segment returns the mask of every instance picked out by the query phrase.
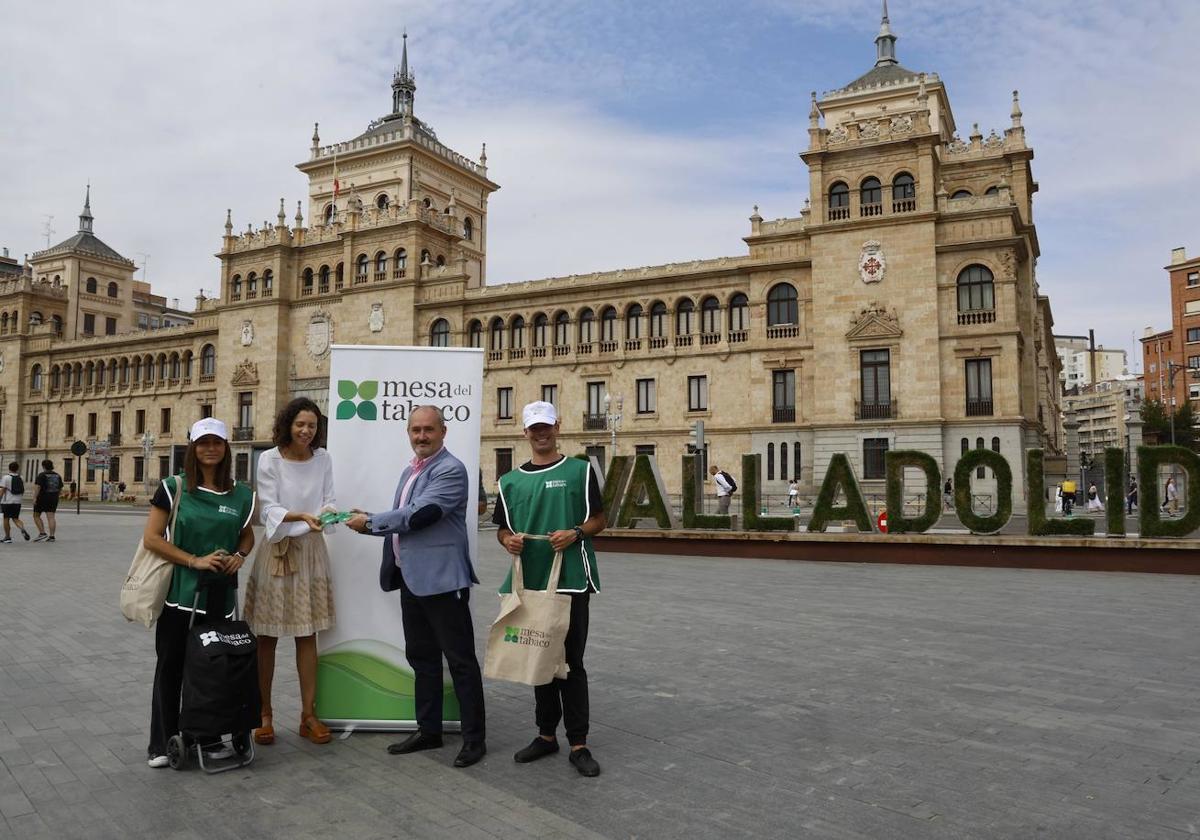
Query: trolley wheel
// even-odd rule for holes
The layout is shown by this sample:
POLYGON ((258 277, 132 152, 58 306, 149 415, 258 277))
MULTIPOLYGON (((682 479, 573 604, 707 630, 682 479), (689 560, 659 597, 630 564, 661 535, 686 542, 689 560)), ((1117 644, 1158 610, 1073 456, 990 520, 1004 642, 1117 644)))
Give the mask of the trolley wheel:
POLYGON ((186 749, 182 736, 178 735, 172 735, 167 742, 167 754, 170 767, 175 770, 183 770, 186 765, 187 756, 186 749))
POLYGON ((251 745, 251 731, 246 731, 239 733, 233 734, 231 740, 234 751, 240 756, 244 756, 250 751, 251 745))

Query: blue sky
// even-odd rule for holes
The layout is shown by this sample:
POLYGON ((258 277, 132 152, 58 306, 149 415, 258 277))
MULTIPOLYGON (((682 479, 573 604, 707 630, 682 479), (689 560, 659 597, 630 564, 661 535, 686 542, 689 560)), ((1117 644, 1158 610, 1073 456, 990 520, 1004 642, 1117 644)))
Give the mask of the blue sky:
MULTIPOLYGON (((475 158, 486 140, 491 176, 503 186, 490 205, 490 283, 740 253, 754 203, 766 218, 797 215, 807 193, 807 172, 796 154, 805 146, 809 91, 834 89, 870 69, 879 17, 878 2, 658 2, 382 2, 197 3, 114 0, 105 4, 28 4, 5 11, 9 71, 0 82, 0 136, 8 199, 0 204, 0 242, 18 256, 45 246, 43 214, 54 214, 55 242, 74 232, 84 181, 91 178, 97 234, 140 264, 149 253, 148 277, 159 290, 186 299, 217 284, 219 239, 227 206, 239 228, 274 218, 281 195, 292 213, 305 181, 292 166, 306 157, 313 122, 320 120, 323 143, 350 138, 390 107, 388 84, 405 26, 418 83, 417 109, 448 145, 475 158)), ((1011 90, 1019 88, 1040 191, 1034 207, 1042 250, 1038 280, 1052 301, 1058 332, 1081 333, 1093 326, 1104 344, 1129 348, 1144 326, 1167 324, 1165 264, 1174 245, 1200 254, 1197 202, 1200 77, 1191 65, 1200 7, 1194 0, 1128 2, 893 0, 889 7, 901 64, 943 76, 961 133, 1007 126, 1011 90)))

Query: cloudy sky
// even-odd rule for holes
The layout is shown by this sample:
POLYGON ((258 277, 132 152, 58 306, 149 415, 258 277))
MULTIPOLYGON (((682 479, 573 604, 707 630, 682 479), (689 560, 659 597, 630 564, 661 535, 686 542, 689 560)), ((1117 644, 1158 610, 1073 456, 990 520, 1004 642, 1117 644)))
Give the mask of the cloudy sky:
MULTIPOLYGON (((872 67, 879 12, 877 0, 658 0, 331 1, 73 1, 4 5, 6 72, 0 75, 0 167, 6 183, 0 209, 0 243, 16 256, 45 247, 47 215, 57 242, 75 231, 85 183, 90 179, 97 235, 141 265, 158 291, 185 299, 217 286, 219 244, 227 206, 238 229, 273 218, 284 196, 290 217, 306 183, 293 164, 306 159, 315 120, 325 144, 353 137, 390 108, 390 76, 406 27, 417 81, 417 110, 447 145, 474 158, 487 141, 490 176, 503 186, 490 205, 489 283, 742 253, 752 205, 768 218, 797 215, 807 194, 807 173, 796 155, 807 144, 808 91, 836 89, 872 67)), ((892 0, 890 11, 902 65, 942 74, 960 127, 1005 128, 1013 88, 1019 89, 1040 192, 1034 209, 1042 249, 1039 283, 1052 300, 1058 333, 1084 333, 1091 326, 1106 345, 1130 348, 1144 327, 1168 325, 1165 266, 1174 245, 1200 254, 1200 108, 1193 39, 1200 26, 1200 4, 1192 0, 1004 0, 892 0)))

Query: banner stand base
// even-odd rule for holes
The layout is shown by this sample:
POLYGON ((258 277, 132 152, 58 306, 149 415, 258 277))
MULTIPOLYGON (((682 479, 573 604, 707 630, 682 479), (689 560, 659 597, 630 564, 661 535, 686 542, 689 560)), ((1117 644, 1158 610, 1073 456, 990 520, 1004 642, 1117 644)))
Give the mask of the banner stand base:
MULTIPOLYGON (((416 721, 394 720, 365 720, 333 719, 321 718, 322 722, 330 729, 336 731, 393 732, 414 732, 418 730, 418 725, 416 721)), ((461 733, 461 721, 448 721, 443 723, 443 733, 456 734, 461 733)))

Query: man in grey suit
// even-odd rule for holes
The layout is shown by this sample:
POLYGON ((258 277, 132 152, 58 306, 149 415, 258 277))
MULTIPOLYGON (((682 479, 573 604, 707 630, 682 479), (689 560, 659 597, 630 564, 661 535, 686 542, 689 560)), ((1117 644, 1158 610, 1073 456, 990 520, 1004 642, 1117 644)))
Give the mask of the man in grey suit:
POLYGON ((457 767, 471 766, 486 754, 484 701, 481 672, 475 651, 473 626, 469 605, 470 586, 479 583, 471 565, 465 519, 469 485, 467 468, 443 446, 447 431, 441 411, 428 405, 413 410, 408 420, 408 434, 415 457, 402 473, 390 512, 359 513, 346 524, 361 533, 384 537, 380 581, 383 591, 400 590, 406 655, 415 675, 415 700, 418 731, 403 741, 387 747, 390 754, 403 754, 442 747, 443 682, 442 657, 447 661, 461 712, 463 745, 454 762, 457 767))

